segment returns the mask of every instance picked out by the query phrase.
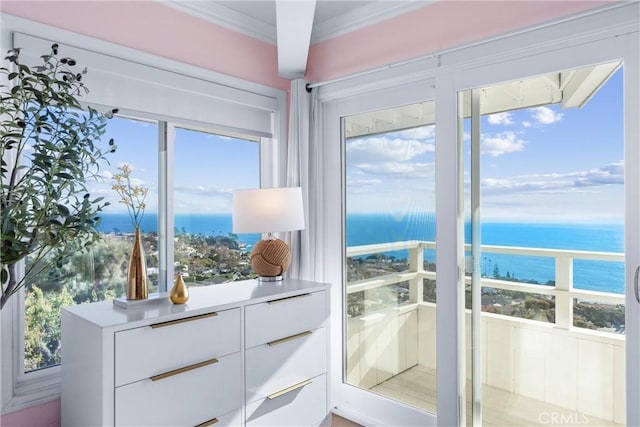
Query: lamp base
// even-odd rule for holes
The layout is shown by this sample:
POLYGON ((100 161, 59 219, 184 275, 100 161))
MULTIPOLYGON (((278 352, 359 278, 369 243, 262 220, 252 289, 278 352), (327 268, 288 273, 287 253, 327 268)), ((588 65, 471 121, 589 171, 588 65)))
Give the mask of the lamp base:
POLYGON ((270 282, 268 283, 274 282, 278 282, 283 280, 283 276, 281 275, 277 275, 279 276, 260 276, 256 279, 260 282, 270 282))
POLYGON ((261 277, 274 278, 282 275, 288 268, 291 262, 291 253, 286 243, 279 239, 274 238, 266 240, 260 240, 254 247, 250 256, 250 263, 253 271, 261 277))

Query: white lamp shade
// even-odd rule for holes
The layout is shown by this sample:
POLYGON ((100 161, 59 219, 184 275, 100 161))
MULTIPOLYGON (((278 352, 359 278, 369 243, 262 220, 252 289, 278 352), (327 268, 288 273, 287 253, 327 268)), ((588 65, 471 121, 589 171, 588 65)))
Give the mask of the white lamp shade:
POLYGON ((288 187, 286 188, 271 188, 255 189, 233 190, 232 212, 233 228, 233 233, 268 233, 301 230, 305 227, 301 187, 288 187))

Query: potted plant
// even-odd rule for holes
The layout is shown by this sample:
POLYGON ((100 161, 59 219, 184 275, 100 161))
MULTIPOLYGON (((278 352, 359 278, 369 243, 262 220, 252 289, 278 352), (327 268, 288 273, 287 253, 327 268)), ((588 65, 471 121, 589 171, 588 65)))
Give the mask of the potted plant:
POLYGON ((98 143, 106 131, 106 122, 117 110, 102 114, 91 108, 82 109, 78 98, 88 91, 82 80, 87 70, 78 70, 75 59, 58 56, 58 45, 53 43, 50 53, 42 56, 42 65, 30 67, 20 62, 20 49, 11 49, 5 59, 7 66, 0 68, 1 79, 0 134, 1 179, 0 196, 0 281, 1 287, 0 310, 12 295, 52 265, 61 265, 70 254, 84 250, 101 238, 96 229, 100 222, 98 214, 108 203, 100 197, 92 197, 87 190, 86 182, 98 178, 99 167, 108 153, 116 150, 112 139, 104 150, 98 143), (28 256, 30 261, 25 271, 19 271, 18 267, 28 256))

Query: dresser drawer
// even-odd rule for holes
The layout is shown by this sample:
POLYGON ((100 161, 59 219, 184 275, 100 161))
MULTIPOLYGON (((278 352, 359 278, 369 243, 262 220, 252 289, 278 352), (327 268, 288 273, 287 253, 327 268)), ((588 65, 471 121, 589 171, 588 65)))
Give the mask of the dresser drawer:
POLYGON ((248 306, 245 309, 245 347, 249 348, 323 326, 327 316, 326 295, 325 290, 267 302, 248 306))
POLYGON ((242 422, 242 412, 240 408, 234 411, 215 418, 196 425, 196 427, 214 426, 217 427, 237 427, 241 426, 242 422))
POLYGON ((120 386, 208 359, 233 353, 240 350, 240 309, 233 309, 138 328, 115 333, 115 385, 120 386))
POLYGON ((208 364, 182 372, 169 372, 166 377, 143 380, 115 388, 115 425, 120 426, 147 426, 166 425, 195 426, 238 410, 242 404, 241 363, 240 352, 235 354, 203 362, 208 364))
POLYGON ((326 395, 326 376, 322 375, 311 379, 309 384, 295 384, 296 388, 280 395, 273 395, 248 404, 246 408, 246 426, 316 426, 320 424, 327 414, 326 395))
POLYGON ((262 345, 246 350, 245 356, 246 364, 246 401, 251 402, 285 388, 289 386, 317 376, 326 372, 326 331, 324 327, 312 331, 308 331, 267 344, 262 345))

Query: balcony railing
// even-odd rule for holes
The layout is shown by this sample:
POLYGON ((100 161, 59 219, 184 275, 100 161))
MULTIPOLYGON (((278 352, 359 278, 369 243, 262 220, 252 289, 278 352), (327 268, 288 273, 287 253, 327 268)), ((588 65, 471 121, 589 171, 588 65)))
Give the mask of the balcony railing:
MULTIPOLYGON (((482 246, 482 252, 512 256, 546 257, 555 261, 555 285, 542 285, 482 277, 480 286, 555 298, 555 322, 549 323, 483 311, 481 343, 483 366, 481 383, 493 389, 513 394, 515 401, 521 402, 520 398, 533 399, 538 406, 527 408, 528 414, 545 413, 580 414, 594 420, 595 425, 625 425, 625 388, 624 369, 625 335, 573 326, 574 299, 617 305, 624 305, 624 295, 620 294, 574 289, 572 264, 577 260, 624 262, 623 253, 611 253, 498 246, 482 246)), ((382 390, 396 390, 391 397, 433 412, 436 408, 435 399, 437 362, 436 353, 436 304, 424 301, 424 279, 436 280, 436 272, 425 270, 425 251, 435 249, 435 242, 406 241, 402 242, 347 247, 347 257, 357 257, 408 250, 406 271, 390 273, 347 283, 347 295, 364 291, 364 301, 377 288, 409 282, 409 303, 370 310, 347 319, 346 338, 346 379, 349 384, 385 394, 382 390), (388 380, 410 371, 417 366, 419 375, 431 375, 405 385, 383 388, 388 380)), ((471 316, 468 310, 465 314, 464 339, 468 350, 471 344, 470 328, 471 316)), ((487 404, 496 414, 504 412, 505 402, 487 404)), ((466 379, 471 380, 471 367, 466 367, 466 379)), ((471 277, 465 277, 467 287, 471 282, 471 277)), ((376 303, 377 295, 369 301, 376 303)))
MULTIPOLYGON (((480 280, 483 287, 521 292, 529 294, 552 296, 555 298, 555 328, 568 329, 573 326, 573 315, 574 299, 584 300, 616 305, 625 303, 623 294, 576 289, 573 285, 573 260, 583 260, 613 262, 624 262, 624 253, 601 252, 503 246, 483 245, 482 252, 519 256, 544 257, 555 259, 555 286, 535 284, 484 277, 480 280)), ((408 271, 393 273, 347 283, 347 294, 368 290, 409 281, 409 302, 420 303, 424 301, 422 279, 436 280, 436 272, 424 270, 424 249, 435 249, 435 242, 425 241, 403 241, 397 242, 347 247, 347 258, 403 250, 408 250, 408 271)), ((471 284, 471 279, 468 275, 465 279, 467 284, 471 284)), ((470 245, 466 245, 466 250, 471 251, 470 245)))

